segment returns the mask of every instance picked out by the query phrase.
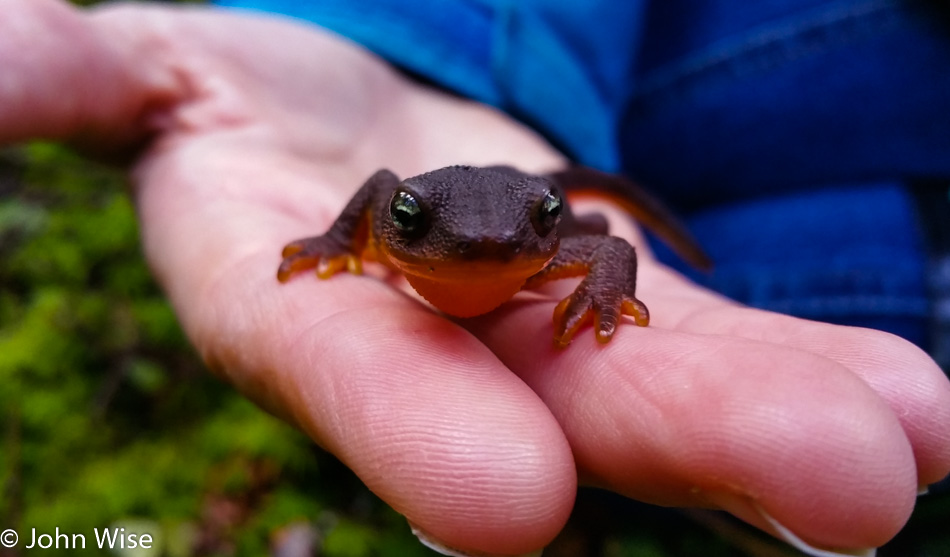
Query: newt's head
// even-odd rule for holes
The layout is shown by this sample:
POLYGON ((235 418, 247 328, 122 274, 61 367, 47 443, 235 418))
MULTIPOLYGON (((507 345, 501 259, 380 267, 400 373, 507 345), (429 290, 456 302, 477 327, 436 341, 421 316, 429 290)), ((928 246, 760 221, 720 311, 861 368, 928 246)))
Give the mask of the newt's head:
POLYGON ((485 168, 453 166, 406 179, 394 190, 386 208, 380 207, 376 212, 375 231, 379 249, 393 265, 406 275, 409 282, 422 296, 447 313, 461 317, 481 314, 492 310, 520 290, 526 279, 541 270, 556 254, 559 243, 557 228, 564 205, 562 194, 555 184, 543 177, 526 175, 503 167, 485 168))

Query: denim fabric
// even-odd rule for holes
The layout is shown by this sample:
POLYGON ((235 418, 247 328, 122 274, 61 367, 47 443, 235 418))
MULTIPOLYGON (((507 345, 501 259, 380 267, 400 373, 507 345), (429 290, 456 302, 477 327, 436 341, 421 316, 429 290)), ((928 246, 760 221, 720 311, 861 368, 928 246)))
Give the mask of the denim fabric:
POLYGON ((622 118, 620 145, 623 170, 653 187, 683 211, 691 212, 690 225, 718 263, 713 274, 695 279, 747 304, 810 318, 889 330, 941 354, 948 339, 933 328, 942 303, 928 255, 914 201, 905 183, 915 178, 950 178, 950 70, 950 18, 934 2, 889 0, 815 0, 742 2, 738 0, 664 0, 649 4, 632 97, 622 118))
MULTIPOLYGON (((657 191, 686 216, 689 225, 717 263, 714 272, 696 279, 744 303, 817 319, 889 330, 927 347, 938 302, 929 293, 927 247, 907 180, 950 179, 950 16, 939 0, 521 0, 443 0, 435 3, 418 0, 221 0, 219 4, 280 12, 315 22, 355 40, 398 65, 443 86, 504 109, 532 125, 579 162, 609 170, 623 170, 657 191)), ((674 256, 658 245, 659 256, 678 266, 674 256)))
POLYGON ((635 93, 624 118, 622 144, 624 168, 683 205, 700 206, 769 193, 862 181, 870 182, 950 175, 950 35, 950 18, 936 8, 937 2, 906 0, 800 0, 744 2, 740 0, 666 0, 651 3, 635 93), (681 15, 690 10, 701 16, 684 21, 681 15))
POLYGON ((707 249, 715 264, 714 272, 706 274, 688 268, 659 243, 651 242, 658 255, 697 281, 732 298, 757 307, 818 320, 883 329, 926 345, 931 308, 926 286, 927 259, 911 195, 903 185, 885 183, 835 187, 762 197, 693 212, 690 227, 707 249))

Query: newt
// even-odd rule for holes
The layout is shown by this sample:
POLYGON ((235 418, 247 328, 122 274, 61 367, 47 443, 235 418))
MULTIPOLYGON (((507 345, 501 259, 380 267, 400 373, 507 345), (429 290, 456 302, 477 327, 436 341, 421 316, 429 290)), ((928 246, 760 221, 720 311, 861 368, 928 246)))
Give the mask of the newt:
POLYGON ((608 235, 607 221, 601 214, 573 215, 565 195, 591 194, 616 200, 625 210, 672 246, 689 263, 706 269, 711 262, 691 236, 663 204, 625 178, 582 167, 574 167, 543 175, 528 174, 507 166, 480 167, 451 166, 402 180, 389 170, 379 170, 363 184, 325 234, 296 240, 285 246, 276 278, 283 283, 300 271, 316 268, 317 277, 324 279, 344 270, 359 275, 363 260, 379 262, 403 274, 414 289, 438 310, 456 317, 471 317, 491 311, 523 289, 531 289, 549 281, 571 277, 584 277, 573 292, 554 308, 554 338, 557 345, 566 346, 580 328, 593 319, 596 339, 604 344, 612 338, 623 315, 630 315, 638 326, 649 325, 649 309, 636 296, 637 254, 626 240, 608 235))

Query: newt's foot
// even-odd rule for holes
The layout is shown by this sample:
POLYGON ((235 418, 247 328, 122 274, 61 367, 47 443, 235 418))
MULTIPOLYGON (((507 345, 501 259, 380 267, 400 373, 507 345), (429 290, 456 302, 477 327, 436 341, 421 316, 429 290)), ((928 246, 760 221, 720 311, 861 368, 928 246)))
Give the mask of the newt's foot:
POLYGON ((278 269, 277 277, 280 282, 286 282, 290 277, 299 272, 315 268, 318 278, 326 279, 341 271, 346 270, 353 274, 362 274, 362 265, 360 257, 350 252, 348 247, 325 236, 316 236, 295 241, 285 246, 282 252, 283 260, 278 269))
POLYGON ((602 292, 598 294, 585 289, 583 284, 577 290, 558 304, 555 309, 553 317, 555 333, 554 340, 557 346, 563 348, 569 344, 578 330, 590 321, 594 321, 595 335, 599 343, 606 343, 611 340, 623 315, 631 315, 638 326, 646 327, 649 323, 649 311, 645 305, 635 297, 626 295, 616 295, 602 292))

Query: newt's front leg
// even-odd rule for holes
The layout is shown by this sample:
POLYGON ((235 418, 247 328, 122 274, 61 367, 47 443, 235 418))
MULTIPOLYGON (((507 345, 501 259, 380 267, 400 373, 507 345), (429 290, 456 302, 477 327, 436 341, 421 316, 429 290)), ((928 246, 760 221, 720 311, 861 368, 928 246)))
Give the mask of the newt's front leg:
POLYGON ((556 307, 554 313, 555 342, 562 347, 566 346, 580 328, 590 320, 594 320, 595 334, 598 341, 604 344, 610 340, 624 314, 633 316, 635 323, 640 326, 647 326, 649 322, 649 310, 635 295, 637 266, 637 258, 634 248, 626 241, 616 237, 601 235, 580 235, 562 239, 559 251, 547 267, 527 280, 524 288, 533 288, 551 280, 586 275, 571 295, 560 302, 556 307))
POLYGON ((323 280, 345 269, 354 274, 360 274, 362 270, 361 260, 369 238, 371 221, 370 214, 374 204, 381 195, 385 196, 399 183, 399 179, 389 170, 379 170, 358 191, 346 206, 329 230, 323 235, 305 238, 294 241, 285 246, 282 253, 283 260, 278 270, 277 277, 280 282, 286 282, 293 274, 317 267, 317 276, 323 280))

